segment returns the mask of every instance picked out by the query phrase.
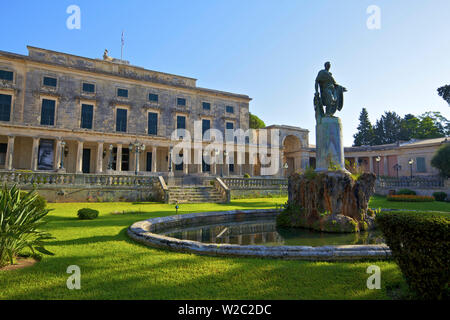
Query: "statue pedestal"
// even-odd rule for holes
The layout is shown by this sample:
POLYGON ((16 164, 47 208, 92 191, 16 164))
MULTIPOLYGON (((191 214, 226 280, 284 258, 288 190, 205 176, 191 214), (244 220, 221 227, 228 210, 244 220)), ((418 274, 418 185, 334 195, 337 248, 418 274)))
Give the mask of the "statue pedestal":
POLYGON ((342 130, 342 124, 339 118, 335 117, 322 117, 316 125, 316 171, 320 172, 332 170, 345 170, 345 164, 343 143, 342 130))

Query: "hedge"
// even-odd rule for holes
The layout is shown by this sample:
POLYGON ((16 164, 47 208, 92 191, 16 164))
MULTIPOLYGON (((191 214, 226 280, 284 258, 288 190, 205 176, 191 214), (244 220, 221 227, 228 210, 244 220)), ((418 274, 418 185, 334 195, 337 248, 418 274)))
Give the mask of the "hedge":
POLYGON ((397 191, 394 193, 397 195, 416 195, 416 192, 414 190, 406 189, 401 189, 397 191))
POLYGON ((383 234, 387 245, 390 247, 393 257, 399 266, 411 291, 420 299, 449 299, 450 295, 449 285, 450 277, 450 213, 435 213, 413 212, 397 211, 399 212, 380 212, 376 217, 376 222, 383 234))
POLYGON ((435 198, 432 196, 425 196, 407 195, 388 195, 387 198, 388 201, 392 201, 409 202, 431 202, 435 201, 435 198))
POLYGON ((433 193, 433 197, 434 197, 436 201, 445 201, 447 197, 447 194, 444 192, 435 192, 433 193))

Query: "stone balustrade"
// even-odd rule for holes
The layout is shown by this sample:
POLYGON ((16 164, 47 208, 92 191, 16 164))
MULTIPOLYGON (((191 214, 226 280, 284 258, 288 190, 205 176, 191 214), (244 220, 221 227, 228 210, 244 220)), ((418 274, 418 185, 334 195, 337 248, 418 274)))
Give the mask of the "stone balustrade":
POLYGON ((221 179, 230 189, 235 190, 241 190, 245 189, 249 190, 262 189, 287 189, 288 183, 288 179, 260 178, 243 178, 225 177, 221 179))
POLYGON ((151 187, 158 182, 158 177, 148 176, 120 175, 96 174, 54 173, 56 172, 30 172, 8 171, 0 171, 0 184, 16 184, 20 186, 28 185, 45 186, 100 186, 121 187, 128 186, 151 187))
POLYGON ((422 177, 417 176, 412 178, 408 177, 402 177, 398 178, 392 177, 379 177, 376 182, 376 187, 381 188, 443 188, 445 185, 445 181, 442 177, 438 176, 434 176, 422 177))

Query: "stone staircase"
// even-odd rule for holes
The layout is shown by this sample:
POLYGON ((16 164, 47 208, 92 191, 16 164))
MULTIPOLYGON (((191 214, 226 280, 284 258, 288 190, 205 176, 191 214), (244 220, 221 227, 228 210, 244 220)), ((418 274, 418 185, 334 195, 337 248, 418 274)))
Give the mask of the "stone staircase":
POLYGON ((221 203, 226 201, 220 192, 213 186, 186 185, 181 186, 172 186, 168 188, 169 197, 168 199, 168 203, 202 203, 206 202, 215 203, 221 203))

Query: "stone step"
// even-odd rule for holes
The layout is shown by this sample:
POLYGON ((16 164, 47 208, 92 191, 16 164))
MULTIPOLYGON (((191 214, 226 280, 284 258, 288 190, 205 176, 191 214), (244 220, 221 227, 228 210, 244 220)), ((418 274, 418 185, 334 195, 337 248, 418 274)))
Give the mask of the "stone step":
POLYGON ((210 202, 213 203, 224 202, 222 194, 214 188, 214 186, 206 185, 208 186, 192 185, 186 185, 182 186, 169 186, 169 203, 173 204, 178 202, 179 203, 206 203, 210 202))

